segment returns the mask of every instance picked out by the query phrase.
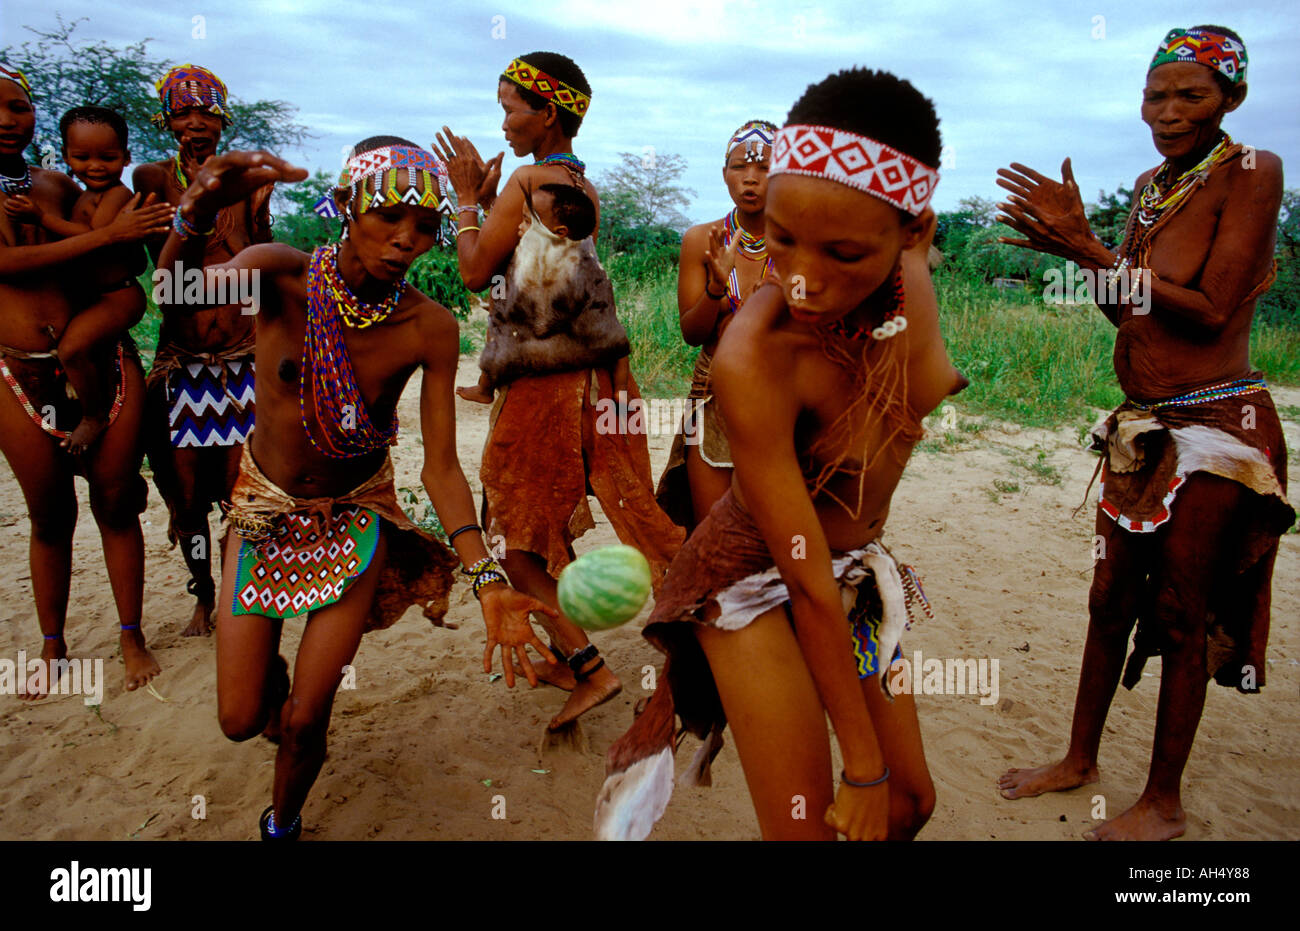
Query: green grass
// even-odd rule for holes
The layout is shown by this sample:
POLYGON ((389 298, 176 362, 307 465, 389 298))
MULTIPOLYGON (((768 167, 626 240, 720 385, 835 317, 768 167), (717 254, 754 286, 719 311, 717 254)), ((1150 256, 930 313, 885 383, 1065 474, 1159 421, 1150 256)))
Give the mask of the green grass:
POLYGON ((1076 419, 1085 408, 1113 408, 1123 400, 1111 363, 1115 330, 1094 307, 1092 314, 1076 309, 1025 305, 984 283, 960 276, 940 273, 935 280, 942 329, 952 361, 972 383, 957 397, 964 411, 1038 427, 1051 427, 1076 419))
POLYGON ((640 279, 612 281, 620 319, 624 324, 632 347, 631 368, 643 395, 649 397, 679 397, 685 395, 699 347, 689 346, 682 339, 676 296, 676 269, 671 266, 640 279))
MULTIPOLYGON (((1034 301, 1031 294, 1002 292, 968 273, 940 269, 935 278, 942 331, 952 360, 972 384, 954 399, 962 415, 957 428, 962 434, 978 434, 984 427, 981 416, 1047 429, 1077 422, 1082 436, 1093 419, 1091 408, 1111 409, 1124 399, 1111 366, 1115 329, 1094 307, 1046 307, 1034 301)), ((677 268, 667 253, 642 256, 616 256, 608 262, 618 309, 632 345, 631 369, 646 397, 680 397, 687 391, 698 348, 686 345, 681 336, 676 295, 677 268)), ((1251 361, 1271 383, 1300 386, 1300 329, 1257 321, 1252 333, 1251 361)), ((162 317, 150 298, 144 318, 132 331, 147 365, 152 358, 162 317)), ((483 344, 483 322, 461 323, 460 352, 477 353, 483 344)), ((955 438, 921 443, 921 448, 950 452, 959 440, 955 438)), ((1300 420, 1300 410, 1283 408, 1283 415, 1300 420)), ((139 279, 148 294, 151 285, 148 271, 139 279)))

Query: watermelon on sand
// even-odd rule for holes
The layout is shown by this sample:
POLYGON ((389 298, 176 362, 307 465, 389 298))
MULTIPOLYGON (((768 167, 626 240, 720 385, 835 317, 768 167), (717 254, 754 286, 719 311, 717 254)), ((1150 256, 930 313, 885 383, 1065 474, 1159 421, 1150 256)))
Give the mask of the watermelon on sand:
POLYGON ((616 627, 632 619, 645 603, 651 592, 651 574, 649 564, 641 552, 632 546, 617 544, 596 549, 581 556, 562 571, 558 581, 558 599, 561 610, 579 626, 589 630, 602 630, 616 627))

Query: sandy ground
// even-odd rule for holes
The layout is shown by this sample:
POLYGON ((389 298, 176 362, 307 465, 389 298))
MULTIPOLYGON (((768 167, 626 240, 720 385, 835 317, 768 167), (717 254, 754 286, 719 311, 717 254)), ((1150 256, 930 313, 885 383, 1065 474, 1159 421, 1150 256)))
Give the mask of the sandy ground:
MULTIPOLYGON (((1101 783, 1074 792, 1014 802, 1001 800, 993 785, 1005 767, 1048 762, 1064 750, 1083 643, 1091 559, 1092 509, 1073 515, 1096 460, 1080 448, 1075 428, 1052 433, 988 426, 979 432, 955 431, 961 443, 916 454, 896 495, 887 540, 898 556, 921 569, 937 618, 917 626, 904 640, 905 656, 997 658, 1000 672, 997 702, 983 705, 978 695, 919 695, 917 704, 939 802, 922 839, 1074 839, 1091 826, 1096 795, 1112 817, 1135 801, 1144 783, 1154 724, 1161 663, 1153 659, 1137 689, 1117 695, 1103 742, 1101 783)), ((585 717, 580 746, 543 747, 544 725, 561 703, 562 692, 494 683, 481 671, 482 625, 473 597, 458 585, 449 618, 459 629, 432 628, 414 609, 394 627, 366 638, 355 661, 357 689, 340 691, 334 710, 328 759, 303 813, 311 839, 589 839, 593 802, 603 778, 603 751, 627 727, 642 689, 642 668, 660 661, 633 624, 595 638, 626 686, 623 695, 585 717)), ((165 543, 165 509, 152 488, 146 518, 145 630, 164 672, 155 682, 160 696, 122 691, 114 612, 84 483, 78 483, 81 507, 68 629, 72 656, 105 658, 109 686, 97 714, 78 696, 59 696, 33 705, 0 695, 0 839, 251 839, 271 791, 274 750, 264 739, 234 745, 223 737, 216 721, 213 641, 179 637, 191 610, 181 557, 165 543)), ((1300 535, 1285 536, 1277 563, 1267 689, 1253 697, 1212 686, 1184 785, 1189 839, 1295 839, 1300 836, 1300 647, 1300 535)), ((679 788, 654 837, 666 839, 756 839, 757 827, 734 748, 729 743, 715 764, 713 788, 679 788)), ((26 556, 28 528, 19 488, 6 468, 0 473, 0 658, 40 649, 26 556)), ((488 408, 458 400, 459 452, 474 491, 488 408)), ((419 434, 408 429, 394 455, 399 486, 419 486, 419 434)), ((616 539, 598 512, 598 528, 578 542, 579 552, 616 539)), ((292 658, 303 627, 287 621, 282 647, 292 658)), ((667 456, 669 437, 651 437, 655 475, 667 456)), ((403 400, 403 423, 417 424, 415 385, 403 400)), ((1280 390, 1278 404, 1300 405, 1300 391, 1280 390)), ((477 373, 466 357, 458 383, 469 384, 477 373)), ((1300 448, 1300 427, 1291 422, 1287 442, 1300 448)), ((688 738, 678 764, 684 767, 695 744, 688 738)))

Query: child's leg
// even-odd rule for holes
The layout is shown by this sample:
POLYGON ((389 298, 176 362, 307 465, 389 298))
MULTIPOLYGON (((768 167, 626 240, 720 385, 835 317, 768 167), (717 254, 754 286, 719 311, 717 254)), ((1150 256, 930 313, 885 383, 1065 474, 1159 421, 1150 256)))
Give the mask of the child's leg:
POLYGON ((456 389, 458 396, 465 400, 491 404, 494 399, 494 387, 491 380, 487 374, 483 371, 476 386, 470 387, 460 387, 456 389))
POLYGON ((131 281, 131 286, 104 293, 98 301, 74 317, 65 330, 58 347, 59 358, 82 405, 83 419, 64 444, 74 453, 81 452, 95 441, 106 426, 116 387, 112 377, 113 371, 110 350, 116 341, 142 318, 145 307, 144 294, 138 285, 131 281))

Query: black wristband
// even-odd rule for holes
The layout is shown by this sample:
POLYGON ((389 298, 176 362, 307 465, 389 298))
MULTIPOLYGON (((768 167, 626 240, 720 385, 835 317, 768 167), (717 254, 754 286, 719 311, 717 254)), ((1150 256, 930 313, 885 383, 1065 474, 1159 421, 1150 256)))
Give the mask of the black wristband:
POLYGON ((844 770, 842 770, 841 775, 842 782, 853 787, 873 787, 884 783, 890 777, 890 769, 886 765, 883 774, 875 780, 868 782, 857 782, 848 778, 844 770))
POLYGON ((710 292, 706 283, 704 291, 705 295, 712 300, 722 300, 726 295, 724 290, 724 294, 715 295, 710 292))
POLYGON ((477 530, 482 532, 482 528, 477 524, 471 524, 460 527, 448 535, 448 542, 450 545, 459 534, 472 530, 477 530))

